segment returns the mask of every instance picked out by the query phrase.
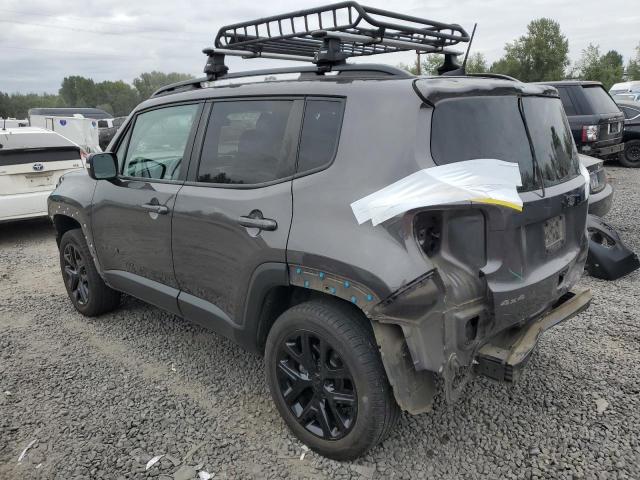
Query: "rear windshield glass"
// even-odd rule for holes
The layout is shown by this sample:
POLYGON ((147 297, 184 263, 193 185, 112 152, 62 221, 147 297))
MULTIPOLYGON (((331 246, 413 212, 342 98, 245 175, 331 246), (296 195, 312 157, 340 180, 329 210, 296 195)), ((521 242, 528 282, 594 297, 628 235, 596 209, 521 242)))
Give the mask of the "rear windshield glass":
POLYGON ((588 103, 591 107, 593 113, 616 113, 620 111, 615 103, 601 85, 593 85, 591 86, 583 86, 583 91, 588 103))
POLYGON ((536 157, 545 186, 553 186, 579 174, 579 166, 576 160, 577 156, 571 131, 559 101, 555 99, 535 97, 526 97, 522 99, 525 115, 536 157))
MULTIPOLYGON (((519 164, 522 181, 521 192, 540 188, 540 179, 535 177, 532 150, 519 107, 519 98, 515 96, 487 96, 450 99, 438 103, 433 113, 431 144, 433 158, 439 165, 480 158, 492 158, 519 164)), ((523 107, 545 186, 554 185, 577 175, 579 171, 577 155, 574 150, 571 134, 559 98, 526 97, 523 101, 523 107)))

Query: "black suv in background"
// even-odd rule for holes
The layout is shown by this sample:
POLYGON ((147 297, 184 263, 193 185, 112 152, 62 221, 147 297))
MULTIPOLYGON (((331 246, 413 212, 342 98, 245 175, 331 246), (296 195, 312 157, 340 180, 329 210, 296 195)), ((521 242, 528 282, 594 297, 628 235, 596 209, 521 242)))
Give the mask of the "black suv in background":
MULTIPOLYGON (((564 111, 555 88, 481 76, 416 77, 400 69, 379 65, 343 63, 345 55, 366 55, 386 44, 427 51, 442 47, 444 41, 469 41, 460 25, 436 23, 349 2, 256 21, 223 28, 209 57, 204 78, 166 87, 137 107, 117 133, 107 152, 89 157, 87 172, 66 175, 49 199, 49 213, 56 227, 62 276, 71 302, 80 313, 91 317, 118 308, 121 291, 217 331, 251 351, 265 354, 265 375, 277 409, 294 434, 313 449, 334 459, 352 459, 384 439, 403 410, 416 414, 431 410, 440 377, 448 402, 458 398, 474 372, 511 382, 530 356, 542 332, 588 307, 590 291, 573 289, 582 274, 588 247, 586 232, 588 173, 581 167, 564 111), (317 65, 263 71, 264 76, 299 72, 297 80, 255 82, 255 72, 227 73, 224 55, 248 56, 251 48, 277 59, 288 48, 317 65), (346 18, 337 9, 349 9, 350 27, 333 26, 325 46, 307 31, 287 35, 268 25, 309 25, 324 11, 326 19, 346 18), (424 24, 419 36, 390 34, 381 18, 424 24), (357 29, 360 18, 379 27, 373 39, 370 28, 357 29), (270 36, 257 39, 245 33, 254 29, 270 36), (499 178, 507 179, 497 194, 491 193, 499 178), (332 42, 344 35, 346 44, 332 42), (440 35, 430 41, 425 32, 440 35)), ((415 27, 393 27, 412 33, 415 27)))
POLYGON ((578 151, 583 154, 607 160, 617 158, 624 149, 623 139, 624 117, 621 111, 600 82, 592 81, 571 81, 539 82, 556 87, 564 107, 578 151))
POLYGON ((620 162, 627 167, 640 167, 640 102, 622 101, 618 101, 617 104, 623 112, 625 117, 625 124, 623 138, 625 145, 624 153, 621 155, 620 162))

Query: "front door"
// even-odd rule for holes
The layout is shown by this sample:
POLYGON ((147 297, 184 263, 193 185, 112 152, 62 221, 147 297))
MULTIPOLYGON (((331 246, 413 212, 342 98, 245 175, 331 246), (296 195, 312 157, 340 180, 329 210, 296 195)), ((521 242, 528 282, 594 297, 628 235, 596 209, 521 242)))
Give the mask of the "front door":
POLYGON ((295 168, 295 159, 303 104, 303 100, 285 99, 235 100, 218 100, 212 105, 202 143, 200 162, 194 162, 184 186, 179 193, 174 208, 173 231, 173 253, 176 279, 181 290, 179 304, 184 316, 229 336, 241 324, 249 283, 256 268, 267 262, 286 263, 286 247, 292 215, 291 179, 295 168))
POLYGON ((178 313, 177 302, 178 288, 174 274, 171 250, 171 223, 176 196, 183 183, 191 152, 192 141, 202 106, 198 104, 183 104, 150 110, 138 114, 121 140, 116 151, 120 167, 120 175, 115 181, 98 181, 94 197, 92 216, 93 235, 97 254, 107 282, 115 288, 171 311, 178 313))

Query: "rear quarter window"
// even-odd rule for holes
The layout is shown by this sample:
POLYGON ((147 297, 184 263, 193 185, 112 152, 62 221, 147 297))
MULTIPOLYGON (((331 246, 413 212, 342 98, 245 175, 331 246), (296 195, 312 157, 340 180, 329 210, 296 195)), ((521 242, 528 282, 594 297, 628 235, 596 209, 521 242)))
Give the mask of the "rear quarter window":
POLYGON ((577 110, 569 91, 569 89, 564 87, 559 87, 557 88, 559 96, 566 114, 572 116, 577 115, 577 110))
POLYGON ((337 100, 317 100, 313 99, 306 102, 299 148, 297 173, 302 174, 318 170, 331 163, 336 153, 341 129, 344 106, 344 102, 337 100))

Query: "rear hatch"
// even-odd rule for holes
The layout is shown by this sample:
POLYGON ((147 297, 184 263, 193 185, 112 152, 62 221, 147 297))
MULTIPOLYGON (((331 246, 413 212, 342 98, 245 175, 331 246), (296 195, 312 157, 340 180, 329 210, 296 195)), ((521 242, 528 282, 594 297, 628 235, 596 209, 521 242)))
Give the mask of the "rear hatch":
POLYGON ((60 176, 68 170, 82 168, 83 164, 80 148, 60 135, 46 130, 27 128, 0 130, 0 195, 7 195, 22 194, 53 190, 60 176))
POLYGON ((470 250, 484 243, 484 258, 480 261, 474 278, 484 280, 488 306, 494 319, 486 334, 523 322, 550 308, 581 276, 587 245, 585 229, 588 205, 584 178, 580 171, 578 156, 567 119, 555 89, 506 81, 488 80, 480 82, 475 78, 473 88, 438 88, 437 84, 427 85, 431 80, 417 81, 416 86, 433 108, 431 127, 431 152, 435 163, 439 165, 480 158, 492 158, 519 164, 522 182, 519 192, 524 204, 522 212, 504 207, 474 205, 484 219, 482 231, 468 231, 464 242, 457 241, 456 248, 467 252, 450 252, 459 259, 468 258, 470 250))
POLYGON ((598 136, 596 141, 589 144, 595 147, 603 147, 616 144, 621 142, 624 124, 624 117, 622 112, 601 85, 597 84, 587 84, 581 86, 584 97, 583 104, 580 109, 581 116, 591 116, 591 118, 584 118, 583 122, 598 126, 598 136))
POLYGON ((618 144, 622 141, 622 132, 624 128, 624 116, 614 101, 599 83, 574 86, 575 114, 571 116, 571 123, 576 133, 576 142, 595 148, 600 148, 618 144), (597 126, 597 138, 594 140, 588 137, 586 130, 591 125, 597 126))

